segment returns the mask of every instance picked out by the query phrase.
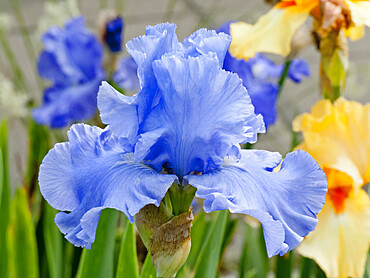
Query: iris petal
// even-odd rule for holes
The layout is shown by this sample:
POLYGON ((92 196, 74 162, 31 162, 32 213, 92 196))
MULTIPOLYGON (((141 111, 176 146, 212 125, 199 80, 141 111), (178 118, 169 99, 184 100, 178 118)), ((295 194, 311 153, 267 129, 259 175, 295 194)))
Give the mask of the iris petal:
POLYGON ((70 213, 62 212, 58 213, 55 220, 61 231, 65 234, 67 239, 77 246, 89 247, 95 238, 95 233, 101 210, 105 208, 113 208, 124 212, 131 222, 135 221, 133 217, 142 207, 148 204, 159 205, 167 190, 175 180, 176 176, 159 174, 147 166, 137 163, 133 160, 132 147, 123 139, 113 137, 110 130, 104 130, 86 125, 79 124, 73 126, 68 134, 70 142, 58 144, 45 157, 40 170, 39 180, 41 192, 45 198, 54 208, 64 211, 71 211, 70 213))
MULTIPOLYGON (((227 34, 219 35, 214 31, 210 31, 203 29, 197 31, 187 38, 181 44, 178 40, 175 31, 177 25, 165 23, 146 27, 146 35, 133 39, 127 43, 127 50, 130 54, 138 66, 137 71, 140 83, 141 89, 133 101, 130 101, 127 109, 131 110, 137 110, 138 120, 139 127, 133 125, 125 126, 120 122, 104 115, 108 110, 100 111, 105 123, 110 125, 113 131, 119 130, 124 134, 131 138, 137 137, 137 130, 150 112, 158 103, 160 97, 157 81, 153 71, 153 62, 160 59, 164 54, 177 53, 181 55, 194 57, 212 52, 216 54, 221 65, 230 42, 230 38, 227 34)), ((115 118, 125 119, 125 115, 121 115, 117 114, 115 118)))
POLYGON ((123 137, 127 137, 130 142, 134 143, 136 139, 139 127, 139 120, 137 110, 137 96, 129 97, 122 94, 112 87, 107 82, 103 81, 101 87, 100 85, 97 101, 101 119, 103 123, 110 125, 110 129, 116 136, 123 137))
POLYGON ((190 175, 184 177, 190 184, 197 188, 196 196, 204 199, 204 208, 206 212, 228 209, 233 213, 242 213, 250 215, 262 222, 267 250, 269 257, 277 254, 281 255, 297 246, 308 233, 315 229, 317 221, 316 215, 321 209, 325 202, 325 194, 327 187, 325 175, 313 158, 303 151, 296 151, 287 155, 278 172, 272 172, 271 168, 280 163, 281 157, 277 154, 264 151, 243 150, 241 160, 232 163, 227 162, 222 168, 200 176, 190 175))
POLYGON ((206 172, 222 165, 224 158, 235 144, 246 142, 255 142, 257 138, 257 133, 265 131, 262 117, 254 114, 254 109, 246 90, 237 75, 220 69, 218 58, 213 54, 187 58, 176 55, 164 57, 154 63, 154 72, 160 89, 161 99, 159 103, 148 117, 143 127, 143 133, 135 149, 135 156, 137 161, 146 160, 148 164, 157 169, 164 163, 168 162, 170 166, 180 177, 192 171, 206 172), (154 164, 151 160, 161 155, 168 160, 159 161, 157 158, 154 164))

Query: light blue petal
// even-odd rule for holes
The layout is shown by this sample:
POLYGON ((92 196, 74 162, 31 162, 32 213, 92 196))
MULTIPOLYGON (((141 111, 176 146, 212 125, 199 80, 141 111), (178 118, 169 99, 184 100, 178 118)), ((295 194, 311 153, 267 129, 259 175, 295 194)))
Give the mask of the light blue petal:
POLYGON ((101 119, 104 124, 109 124, 110 128, 115 135, 120 137, 124 137, 128 138, 131 143, 135 143, 137 137, 139 122, 137 107, 137 96, 129 97, 122 94, 116 90, 106 82, 104 81, 100 87, 97 100, 101 119))
POLYGON ((139 161, 143 160, 153 167, 157 169, 167 162, 169 167, 180 177, 192 171, 206 172, 221 166, 224 158, 231 150, 233 146, 243 142, 255 142, 258 132, 264 132, 264 124, 261 116, 256 116, 248 94, 237 75, 220 69, 218 57, 214 54, 185 58, 178 55, 166 55, 153 63, 154 72, 158 83, 161 96, 159 103, 149 115, 142 128, 143 132, 135 149, 135 158, 139 161))
POLYGON ((124 212, 132 223, 134 215, 143 207, 148 204, 159 205, 167 190, 175 180, 177 176, 159 174, 147 166, 135 162, 129 146, 112 135, 111 131, 80 124, 72 126, 68 134, 70 142, 58 144, 52 149, 44 159, 40 169, 39 181, 41 193, 51 206, 61 211, 71 211, 70 213, 62 212, 58 213, 55 220, 61 231, 65 234, 67 239, 77 246, 89 247, 95 238, 95 234, 101 210, 105 208, 113 208, 124 212))
POLYGON ((101 82, 104 76, 99 76, 95 79, 81 84, 77 84, 65 87, 59 87, 56 85, 45 90, 44 100, 42 106, 33 109, 32 114, 33 118, 38 124, 47 125, 53 128, 62 128, 76 121, 80 121, 89 119, 96 113, 97 107, 97 93, 101 82))
POLYGON ((114 82, 118 84, 122 89, 131 91, 135 91, 139 89, 140 87, 139 80, 137 74, 137 65, 134 60, 130 57, 124 57, 119 61, 117 69, 113 75, 113 78, 114 82))
POLYGON ((220 66, 223 66, 224 59, 228 49, 231 42, 231 37, 224 33, 217 34, 215 30, 208 30, 203 28, 196 31, 188 37, 182 42, 182 45, 186 50, 187 55, 190 56, 195 57, 199 55, 204 55, 210 53, 215 53, 219 61, 220 66))
POLYGON ((229 160, 222 168, 200 176, 190 175, 184 177, 190 184, 197 188, 196 196, 204 200, 204 210, 208 212, 227 209, 234 213, 242 213, 250 215, 262 222, 268 257, 278 254, 282 255, 296 247, 307 234, 315 229, 317 221, 316 214, 320 212, 325 202, 325 194, 327 190, 327 184, 325 175, 314 159, 306 152, 299 150, 288 154, 284 160, 278 172, 272 172, 271 167, 277 165, 280 161, 280 155, 265 151, 243 150, 242 157, 239 161, 229 160))

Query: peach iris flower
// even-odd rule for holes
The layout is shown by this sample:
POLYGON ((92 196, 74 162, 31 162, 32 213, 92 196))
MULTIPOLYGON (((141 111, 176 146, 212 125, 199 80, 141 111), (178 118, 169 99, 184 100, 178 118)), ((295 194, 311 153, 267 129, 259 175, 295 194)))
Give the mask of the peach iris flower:
POLYGON ((303 132, 304 142, 298 148, 306 150, 315 158, 323 169, 327 177, 328 185, 327 201, 318 217, 319 222, 315 230, 308 235, 298 247, 298 252, 304 256, 313 258, 326 273, 327 277, 362 277, 363 275, 370 242, 370 199, 363 186, 370 182, 370 104, 365 105, 340 98, 333 104, 328 100, 319 101, 312 109, 311 114, 304 114, 296 118, 293 123, 293 130, 303 132))

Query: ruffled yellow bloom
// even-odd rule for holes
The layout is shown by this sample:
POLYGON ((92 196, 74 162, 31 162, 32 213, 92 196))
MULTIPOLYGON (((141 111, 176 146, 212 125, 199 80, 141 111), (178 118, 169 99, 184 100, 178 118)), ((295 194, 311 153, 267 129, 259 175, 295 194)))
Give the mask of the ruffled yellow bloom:
MULTIPOLYGON (((253 25, 242 22, 237 22, 230 25, 230 31, 232 38, 232 42, 229 50, 231 54, 237 58, 242 58, 246 59, 253 56, 258 52, 266 52, 278 54, 286 56, 291 52, 291 41, 294 34, 297 30, 307 19, 310 14, 317 18, 321 16, 319 7, 320 3, 329 0, 283 0, 277 4, 267 13, 259 18, 259 20, 253 25)), ((370 26, 370 0, 341 0, 343 5, 347 6, 350 12, 352 23, 350 27, 345 29, 347 34, 351 39, 359 39, 363 34, 363 25, 370 26)))
POLYGON ((296 118, 293 123, 293 130, 303 132, 304 141, 298 148, 304 149, 312 155, 323 168, 328 180, 328 186, 327 201, 318 217, 319 221, 315 231, 309 234, 297 249, 302 255, 313 258, 326 273, 328 277, 363 277, 367 253, 370 243, 370 199, 367 193, 361 188, 370 181, 370 105, 365 105, 340 98, 333 104, 328 100, 319 101, 312 109, 311 114, 304 114, 296 118))

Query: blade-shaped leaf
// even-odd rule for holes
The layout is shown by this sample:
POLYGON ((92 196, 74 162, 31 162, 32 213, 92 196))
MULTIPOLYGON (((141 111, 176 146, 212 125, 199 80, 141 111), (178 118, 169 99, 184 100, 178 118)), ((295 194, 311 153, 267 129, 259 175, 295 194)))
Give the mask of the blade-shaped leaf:
POLYGON ((0 277, 8 277, 8 253, 6 243, 6 236, 9 219, 10 194, 9 192, 8 160, 7 155, 8 151, 7 144, 7 121, 4 120, 0 126, 0 145, 2 156, 2 180, 0 200, 0 251, 0 277))
POLYGON ((217 213, 217 217, 211 228, 204 244, 198 258, 195 269, 195 278, 212 278, 216 277, 223 240, 226 227, 227 223, 227 211, 221 211, 217 213))
POLYGON ((148 253, 144 262, 141 273, 141 278, 156 278, 156 271, 151 259, 151 255, 148 253))
POLYGON ((38 269, 38 256, 36 236, 31 214, 29 209, 26 191, 24 188, 18 188, 15 195, 14 199, 11 204, 11 220, 8 227, 7 236, 7 244, 9 256, 9 263, 10 277, 36 278, 39 276, 38 269))
POLYGON ((91 250, 85 249, 83 251, 81 258, 77 276, 79 278, 88 278, 113 277, 113 265, 114 251, 115 235, 116 231, 119 212, 115 210, 111 209, 104 209, 101 214, 97 230, 95 241, 92 245, 91 250))
POLYGON ((55 224, 54 219, 56 211, 47 204, 45 202, 44 210, 43 225, 44 245, 45 243, 46 256, 48 264, 49 273, 49 277, 54 278, 62 278, 63 262, 63 238, 61 233, 55 224))
POLYGON ((136 245, 136 237, 134 224, 128 223, 127 225, 122 239, 120 253, 118 261, 117 269, 116 278, 120 278, 129 277, 135 278, 139 277, 138 262, 137 258, 136 245))
POLYGON ((244 224, 245 232, 244 241, 239 266, 239 277, 242 278, 248 276, 249 278, 252 274, 256 277, 260 277, 262 278, 267 277, 268 269, 268 259, 265 244, 263 239, 262 226, 254 227, 246 223, 244 224))

